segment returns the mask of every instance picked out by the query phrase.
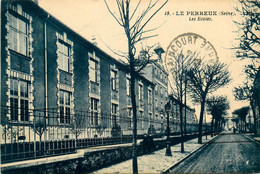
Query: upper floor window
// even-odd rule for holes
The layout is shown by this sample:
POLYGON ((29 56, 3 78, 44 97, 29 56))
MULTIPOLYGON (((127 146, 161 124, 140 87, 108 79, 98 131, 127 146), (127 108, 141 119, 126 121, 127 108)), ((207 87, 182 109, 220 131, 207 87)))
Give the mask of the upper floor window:
POLYGON ((67 44, 61 41, 59 41, 58 44, 58 65, 59 69, 64 70, 62 71, 70 72, 70 46, 67 44))
POLYGON ((28 106, 29 102, 28 93, 28 89, 29 87, 28 82, 15 79, 10 79, 10 95, 11 113, 11 120, 18 121, 29 121, 29 108, 28 106))
POLYGON ((117 90, 117 72, 113 70, 111 72, 111 86, 112 90, 117 90))
POLYGON ((98 61, 94 60, 95 59, 90 59, 89 62, 90 69, 89 70, 90 81, 98 83, 98 61))
POLYGON ((28 53, 28 21, 21 16, 14 14, 9 14, 9 25, 10 31, 9 29, 10 43, 10 47, 11 49, 24 55, 27 55, 28 53))
POLYGON ((130 96, 130 90, 131 88, 130 83, 130 79, 128 77, 126 80, 126 88, 127 96, 130 96))

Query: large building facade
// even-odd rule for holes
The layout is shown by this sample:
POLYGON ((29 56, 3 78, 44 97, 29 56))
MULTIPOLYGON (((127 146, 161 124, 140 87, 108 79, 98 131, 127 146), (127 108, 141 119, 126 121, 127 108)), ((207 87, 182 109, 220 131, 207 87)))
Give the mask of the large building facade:
MULTIPOLYGON (((26 138, 31 135, 25 135, 32 124, 36 124, 43 121, 43 123, 53 128, 47 134, 47 138, 52 139, 74 137, 70 124, 78 124, 74 126, 82 127, 76 117, 79 117, 89 131, 84 131, 84 137, 111 136, 111 129, 117 125, 120 125, 123 134, 131 134, 133 125, 132 120, 132 111, 130 93, 130 76, 126 65, 116 60, 60 22, 32 1, 18 1, 16 2, 2 1, 1 18, 2 28, 1 53, 1 105, 2 125, 12 124, 19 127, 16 137, 22 136, 26 138)), ((135 89, 137 97, 138 117, 138 133, 142 134, 146 132, 150 123, 148 121, 153 113, 154 83, 141 75, 136 78, 136 85, 135 89)))
MULTIPOLYGON (((20 140, 32 140, 41 139, 42 134, 45 139, 61 139, 99 137, 108 137, 114 135, 112 130, 119 127, 120 135, 128 135, 132 134, 133 125, 132 120, 132 110, 130 92, 130 77, 127 66, 107 54, 99 48, 79 35, 47 12, 32 1, 2 1, 1 8, 1 103, 1 125, 5 135, 1 137, 7 142, 16 142, 20 140), (39 135, 35 137, 35 132, 39 135)), ((169 101, 168 92, 168 75, 163 68, 161 61, 147 66, 144 71, 144 75, 137 76, 135 84, 138 124, 138 134, 147 133, 149 128, 154 127, 157 133, 163 133, 166 127, 164 106, 169 101)), ((160 59, 162 51, 158 55, 160 59)))

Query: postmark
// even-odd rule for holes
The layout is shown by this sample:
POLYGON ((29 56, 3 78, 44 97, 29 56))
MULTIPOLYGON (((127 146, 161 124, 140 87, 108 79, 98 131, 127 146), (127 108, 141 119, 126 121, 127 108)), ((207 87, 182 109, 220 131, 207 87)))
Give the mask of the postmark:
POLYGON ((194 60, 190 61, 190 62, 194 63, 198 63, 202 61, 213 62, 218 61, 218 56, 216 51, 212 44, 203 37, 197 34, 193 33, 189 32, 191 33, 185 33, 178 36, 172 40, 167 49, 164 60, 164 66, 166 70, 166 71, 171 72, 172 68, 174 67, 175 61, 179 61, 180 56, 187 57, 191 57, 189 58, 194 60))

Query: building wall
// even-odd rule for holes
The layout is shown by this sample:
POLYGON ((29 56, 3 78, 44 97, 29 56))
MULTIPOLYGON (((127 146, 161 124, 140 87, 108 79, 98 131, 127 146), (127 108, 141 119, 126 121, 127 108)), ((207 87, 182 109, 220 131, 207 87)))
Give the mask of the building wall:
MULTIPOLYGON (((106 128, 111 128, 112 103, 117 104, 117 119, 124 131, 123 134, 128 134, 132 133, 132 128, 127 121, 128 114, 127 109, 131 107, 129 102, 129 98, 126 94, 126 77, 128 73, 124 65, 120 63, 86 40, 38 7, 35 3, 27 1, 20 1, 8 7, 10 12, 6 11, 6 1, 2 3, 1 17, 2 27, 1 53, 2 51, 1 66, 1 99, 2 105, 10 108, 10 78, 19 79, 21 75, 22 80, 29 82, 29 100, 30 120, 26 121, 26 124, 32 124, 35 114, 41 118, 50 117, 48 124, 54 126, 61 123, 60 112, 60 101, 61 95, 60 90, 69 92, 71 103, 71 115, 85 111, 90 116, 88 112, 91 108, 90 98, 94 96, 91 90, 89 63, 90 57, 92 57, 99 60, 98 71, 99 76, 98 93, 96 97, 99 101, 98 107, 99 119, 102 121, 107 118, 106 128), (28 40, 28 56, 23 56, 16 52, 12 51, 8 38, 10 34, 10 30, 8 18, 9 13, 14 13, 19 16, 25 17, 29 24, 28 27, 29 31, 28 40), (65 72, 59 69, 59 62, 58 55, 60 51, 59 42, 69 46, 69 67, 69 71, 65 72), (116 70, 118 75, 117 83, 118 87, 117 92, 114 93, 111 89, 111 70, 116 70), (13 66, 20 63, 24 66, 21 67, 13 66), (45 114, 46 109, 48 114, 45 114), (37 112, 31 112, 37 110, 37 112)), ((137 112, 139 134, 146 133, 149 125, 148 120, 148 85, 154 94, 154 87, 153 82, 142 76, 138 76, 135 83, 136 97, 138 107, 137 112), (140 83, 143 87, 143 99, 140 101, 138 97, 140 83), (139 115, 142 110, 143 116, 139 115)), ((63 133, 70 135, 66 137, 73 137, 69 130, 68 125, 61 128, 54 128, 52 133, 48 133, 47 138, 64 138, 63 133)), ((2 110, 2 115, 6 115, 10 120, 10 110, 2 110)), ((94 136, 95 132, 85 133, 90 136, 94 136)))

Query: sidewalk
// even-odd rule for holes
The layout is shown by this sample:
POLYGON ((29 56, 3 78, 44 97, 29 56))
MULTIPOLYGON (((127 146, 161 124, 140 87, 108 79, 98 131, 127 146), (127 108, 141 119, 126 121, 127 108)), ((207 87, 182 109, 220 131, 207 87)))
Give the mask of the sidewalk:
MULTIPOLYGON (((138 157, 138 172, 141 173, 161 173, 165 171, 190 154, 198 149, 205 144, 199 144, 197 143, 198 139, 196 137, 195 139, 185 142, 184 145, 185 152, 183 153, 180 152, 181 146, 181 144, 177 144, 173 146, 171 146, 172 156, 165 156, 165 153, 166 149, 161 149, 163 150, 156 151, 152 154, 145 155, 138 157)), ((132 173, 132 159, 125 161, 93 172, 94 173, 132 173)), ((209 134, 206 141, 206 136, 203 136, 203 143, 205 143, 216 137, 216 136, 212 137, 211 138, 209 134)))

